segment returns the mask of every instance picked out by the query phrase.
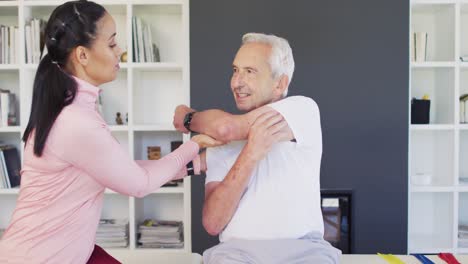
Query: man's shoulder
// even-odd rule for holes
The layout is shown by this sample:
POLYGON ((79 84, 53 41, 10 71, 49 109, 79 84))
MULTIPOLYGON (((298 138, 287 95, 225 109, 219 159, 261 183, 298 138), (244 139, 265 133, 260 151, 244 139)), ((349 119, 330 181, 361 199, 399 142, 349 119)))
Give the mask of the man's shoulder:
POLYGON ((284 102, 295 103, 307 104, 316 107, 318 107, 317 103, 310 97, 299 95, 295 95, 293 96, 288 96, 282 99, 284 102))
POLYGON ((294 112, 299 111, 307 111, 308 113, 315 112, 319 112, 319 109, 317 104, 312 98, 304 96, 298 95, 294 95, 296 96, 288 96, 282 99, 267 105, 278 111, 280 110, 289 112, 292 111, 294 112))

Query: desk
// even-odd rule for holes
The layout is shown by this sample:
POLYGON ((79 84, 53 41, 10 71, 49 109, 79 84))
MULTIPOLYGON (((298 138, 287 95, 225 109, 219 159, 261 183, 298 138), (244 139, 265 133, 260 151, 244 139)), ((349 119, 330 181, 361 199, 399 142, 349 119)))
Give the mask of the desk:
MULTIPOLYGON (((377 255, 342 255, 341 264, 388 264, 388 262, 381 257, 377 255)), ((395 255, 406 264, 421 264, 421 262, 413 256, 409 255, 395 255)), ((446 264, 446 262, 442 260, 436 255, 425 255, 436 264, 446 264)), ((460 262, 464 264, 468 264, 468 255, 454 255, 460 262)))
POLYGON ((140 250, 136 250, 129 254, 129 252, 124 250, 107 250, 109 254, 110 254, 124 264, 202 264, 202 255, 195 253, 183 253, 165 252, 155 253, 154 250, 148 250, 142 249, 140 250))

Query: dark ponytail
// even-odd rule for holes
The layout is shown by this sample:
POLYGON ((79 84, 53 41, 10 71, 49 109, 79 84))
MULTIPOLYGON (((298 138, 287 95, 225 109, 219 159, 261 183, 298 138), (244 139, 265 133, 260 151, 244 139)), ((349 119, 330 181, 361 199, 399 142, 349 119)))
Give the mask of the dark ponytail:
POLYGON ((96 24, 101 17, 103 17, 106 11, 103 7, 93 2, 83 1, 72 1, 59 6, 53 11, 50 17, 45 30, 45 44, 49 53, 42 58, 36 73, 33 86, 33 96, 30 117, 22 139, 26 143, 34 130, 34 154, 39 157, 42 156, 45 144, 53 124, 64 107, 72 103, 75 97, 77 90, 77 83, 67 70, 70 66, 69 58, 72 51, 79 46, 90 47, 96 35, 96 24))

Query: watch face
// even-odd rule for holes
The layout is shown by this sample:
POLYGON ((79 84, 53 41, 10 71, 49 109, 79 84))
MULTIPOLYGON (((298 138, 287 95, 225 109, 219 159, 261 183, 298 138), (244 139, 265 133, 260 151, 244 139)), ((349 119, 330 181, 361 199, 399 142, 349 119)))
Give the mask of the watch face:
POLYGON ((191 113, 187 113, 184 118, 184 126, 187 130, 191 131, 190 129, 190 125, 192 118, 194 112, 189 112, 191 113))

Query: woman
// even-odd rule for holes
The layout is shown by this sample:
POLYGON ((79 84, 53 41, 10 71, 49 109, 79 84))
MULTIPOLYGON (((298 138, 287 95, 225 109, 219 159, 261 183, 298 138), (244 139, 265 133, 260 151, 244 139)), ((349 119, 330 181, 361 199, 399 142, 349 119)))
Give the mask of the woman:
POLYGON ((199 148, 215 145, 220 143, 204 135, 195 136, 172 153, 156 161, 133 161, 113 137, 105 122, 96 110, 96 102, 99 92, 97 86, 115 79, 119 68, 120 48, 116 45, 114 20, 101 5, 85 1, 66 2, 54 10, 50 17, 45 30, 45 37, 48 53, 41 61, 35 76, 31 115, 23 137, 25 148, 20 192, 12 219, 0 242, 0 263, 119 263, 100 248, 94 246, 95 235, 101 212, 105 187, 129 196, 142 197, 152 192, 168 181, 181 178, 186 174, 186 164, 193 160, 195 171, 200 172, 199 148))

